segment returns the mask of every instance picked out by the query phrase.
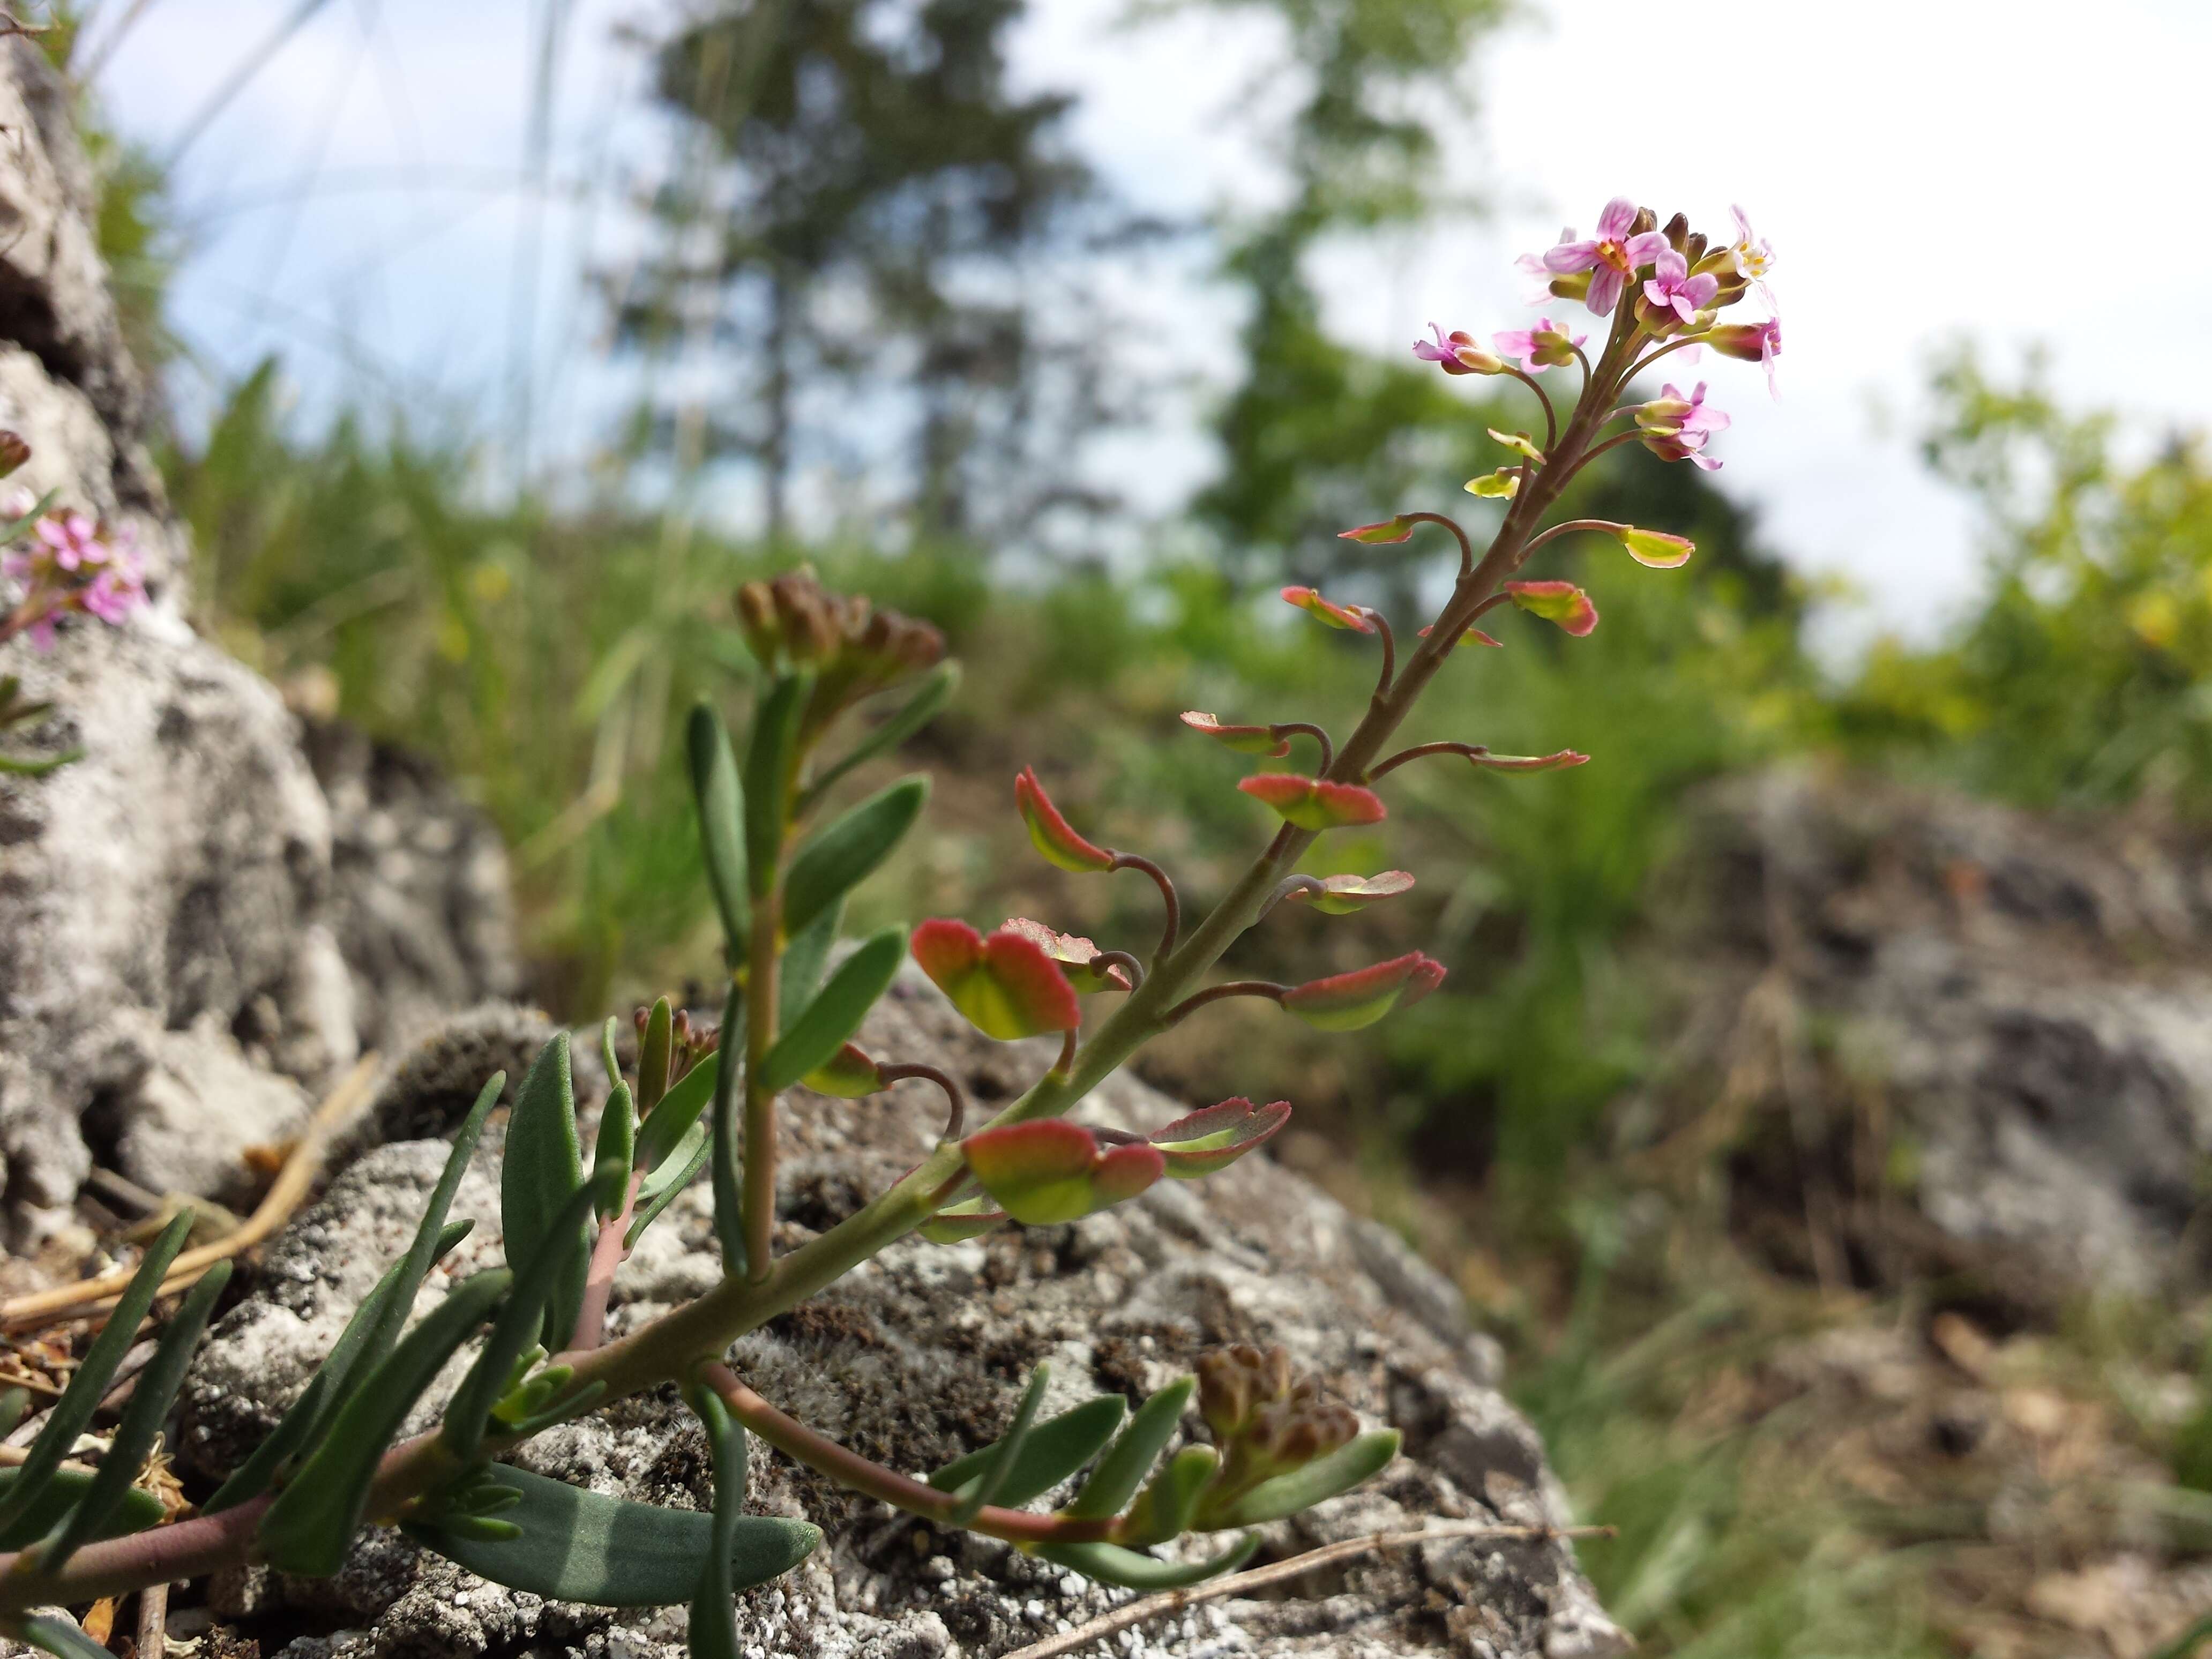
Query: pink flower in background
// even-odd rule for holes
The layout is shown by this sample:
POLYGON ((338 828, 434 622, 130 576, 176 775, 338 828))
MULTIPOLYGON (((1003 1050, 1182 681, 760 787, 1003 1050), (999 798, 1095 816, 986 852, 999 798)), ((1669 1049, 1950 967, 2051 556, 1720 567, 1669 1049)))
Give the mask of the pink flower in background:
POLYGON ((1529 330, 1501 331, 1493 337, 1493 343, 1499 356, 1521 361, 1528 370, 1537 372, 1552 366, 1563 366, 1573 361, 1573 349, 1582 345, 1587 338, 1586 333, 1570 336, 1547 315, 1529 330))
POLYGON ((1655 275, 1643 284, 1643 297, 1656 308, 1672 311, 1685 325, 1694 322, 1698 313, 1710 302, 1719 289, 1719 278, 1710 274, 1692 275, 1686 256, 1669 246, 1662 249, 1656 256, 1655 275))
POLYGON ((75 570, 84 566, 97 566, 106 562, 107 548, 98 539, 98 527, 81 513, 48 514, 35 527, 34 535, 45 544, 55 565, 64 570, 75 570))
POLYGON ((1552 275, 1541 255, 1526 254, 1515 260, 1515 267, 1529 281, 1523 295, 1525 302, 1533 305, 1547 304, 1554 297, 1550 286, 1552 275))
POLYGON ((1668 246, 1665 237, 1656 231, 1630 234, 1637 214, 1634 203, 1622 196, 1608 202, 1601 213, 1595 240, 1575 240, 1571 228, 1563 234, 1561 241, 1541 257, 1546 269, 1561 275, 1589 270, 1593 273, 1586 302, 1593 314, 1610 313, 1638 267, 1653 262, 1668 246))
POLYGON ((1729 249, 1737 274, 1757 285, 1762 296, 1771 305, 1771 295, 1765 281, 1776 260, 1770 242, 1756 237, 1742 208, 1733 205, 1731 211, 1739 229, 1739 238, 1729 249))
POLYGON ((1412 350, 1419 359, 1439 363, 1447 374, 1496 374, 1504 367, 1498 358, 1480 348, 1466 331, 1454 331, 1448 337, 1433 321, 1430 325, 1435 341, 1417 341, 1412 350))

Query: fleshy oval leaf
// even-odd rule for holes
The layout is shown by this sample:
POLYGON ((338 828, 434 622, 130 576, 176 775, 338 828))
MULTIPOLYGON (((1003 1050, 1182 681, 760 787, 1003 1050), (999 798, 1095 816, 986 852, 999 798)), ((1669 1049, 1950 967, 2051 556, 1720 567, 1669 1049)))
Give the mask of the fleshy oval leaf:
MULTIPOLYGON (((1119 1394, 1097 1397, 1032 1427, 991 1501, 1006 1508, 1018 1507, 1055 1486, 1095 1457, 1112 1438, 1127 1414, 1127 1401, 1119 1394)), ((928 1477, 930 1485, 942 1491, 955 1491, 983 1472, 996 1443, 944 1467, 928 1477)))
POLYGON ((1294 988, 1283 995, 1282 1006, 1310 1024, 1322 1030, 1351 1030, 1376 1023, 1397 1007, 1411 1006, 1434 990, 1445 975, 1443 965, 1424 953, 1416 951, 1367 968, 1312 981, 1294 988))
POLYGON ((1519 470, 1502 468, 1468 481, 1464 486, 1467 492, 1483 499, 1510 499, 1516 495, 1521 480, 1519 470))
POLYGON ((1616 532, 1626 552, 1638 563, 1654 568, 1676 568, 1687 563, 1695 552, 1694 542, 1686 538, 1625 526, 1616 532))
POLYGON ((1327 915, 1347 915, 1409 890, 1416 884, 1412 873, 1402 871, 1386 871, 1371 877, 1341 874, 1316 878, 1322 884, 1320 891, 1309 888, 1295 889, 1286 895, 1287 899, 1327 915))
POLYGON ((1197 1385, 1195 1376, 1184 1376, 1145 1400, 1093 1471, 1075 1498, 1062 1512, 1075 1519, 1103 1519, 1118 1515, 1139 1491, 1158 1457, 1176 1433, 1197 1385))
POLYGON ((1294 826, 1313 830, 1380 823, 1388 814, 1380 796, 1363 787, 1285 773, 1263 773, 1240 780, 1239 789, 1267 805, 1294 826))
POLYGON ((1516 432, 1508 433, 1494 428, 1488 428, 1488 435, 1495 441, 1540 465, 1546 458, 1542 451, 1535 446, 1528 434, 1516 432))
POLYGON ((1292 1109, 1286 1100, 1256 1108, 1248 1098, 1232 1097, 1174 1121, 1148 1137, 1165 1158, 1165 1174, 1173 1178, 1189 1180, 1212 1174, 1273 1138, 1289 1120, 1292 1109))
POLYGON ((1036 848, 1050 864, 1073 872, 1102 872, 1113 868, 1113 854, 1078 834, 1046 793, 1031 768, 1025 767, 1016 779, 1017 805, 1036 848))
POLYGON ((1316 590, 1310 586, 1291 586, 1280 589, 1280 596, 1285 602, 1304 610, 1331 628, 1367 634, 1375 632, 1374 624, 1359 608, 1347 606, 1328 600, 1316 590))
POLYGON ((1219 720, 1212 714, 1200 711, 1186 711, 1179 716, 1182 723, 1194 731, 1213 738, 1234 752, 1278 758, 1289 755, 1291 748, 1288 738, 1279 738, 1270 726, 1227 724, 1219 720))
POLYGON ((1411 539, 1416 523, 1406 515, 1400 514, 1385 520, 1358 526, 1338 533, 1338 538, 1352 540, 1364 544, 1376 545, 1401 544, 1411 539))
POLYGON ((1212 1529, 1258 1525, 1294 1515, 1352 1488, 1379 1473, 1397 1455, 1401 1437, 1396 1429, 1365 1431, 1340 1449, 1296 1470, 1260 1483, 1208 1520, 1212 1529))
MULTIPOLYGON (((521 1273, 537 1257, 584 1180, 575 1115, 569 1036, 559 1031, 541 1050, 519 1087, 509 1118, 501 1179, 501 1213, 505 1253, 510 1269, 521 1273)), ((545 1304, 544 1340, 550 1352, 566 1347, 582 1297, 591 1245, 581 1218, 577 1218, 562 1238, 562 1261, 545 1304)))
MULTIPOLYGON (((605 1607, 660 1606, 690 1602, 698 1589, 713 1547, 715 1518, 707 1511, 681 1510, 610 1498, 516 1468, 501 1466, 498 1480, 521 1492, 521 1502, 502 1511, 500 1519, 520 1529, 516 1536, 499 1540, 465 1537, 429 1522, 404 1528, 416 1541, 493 1582, 554 1600, 605 1607)), ((734 1591, 767 1582, 795 1566, 819 1545, 821 1531, 809 1523, 777 1517, 749 1516, 736 1519, 729 1560, 729 1586, 734 1591)))
POLYGON ((1598 611, 1587 592, 1571 582, 1558 580, 1508 582, 1504 586, 1515 605, 1525 611, 1554 623, 1571 636, 1586 637, 1599 623, 1598 611))
POLYGON ((939 918, 921 923, 911 937, 914 960, 969 1020, 987 1035, 1002 1042, 1074 1029, 1081 1023, 1076 992, 1059 967, 1034 939, 1002 928, 986 938, 963 921, 939 918))
POLYGON ((1165 1171, 1165 1157, 1158 1148, 1144 1143, 1102 1146, 1091 1131, 1057 1118, 981 1130, 961 1143, 968 1167, 982 1188, 1013 1219, 1034 1226, 1073 1220, 1133 1197, 1157 1182, 1165 1171))
POLYGON ((1586 763, 1590 757, 1586 754, 1570 750, 1564 750, 1547 756, 1537 757, 1502 756, 1483 753, 1469 757, 1471 763, 1477 767, 1513 772, 1537 772, 1572 768, 1586 763))
POLYGON ((1043 924, 1024 918, 1010 918, 1001 924, 1001 931, 1014 932, 1031 939, 1057 964, 1079 994, 1109 990, 1129 991, 1133 988, 1127 969, 1119 963, 1108 963, 1103 969, 1093 965, 1103 953, 1094 941, 1081 936, 1062 934, 1043 924))
POLYGON ((918 776, 896 782, 862 801, 808 839, 794 854, 785 884, 784 927, 794 936, 879 867, 917 820, 929 796, 928 779, 918 776))
POLYGON ((978 1237, 1008 1223, 1012 1218, 988 1197, 974 1197, 944 1206, 918 1230, 926 1241, 940 1244, 953 1244, 978 1237))
POLYGON ((805 1086, 816 1092, 842 1098, 859 1099, 879 1091, 885 1087, 878 1063, 856 1044, 847 1041, 830 1059, 805 1074, 802 1080, 805 1086))
POLYGON ((896 976, 905 952, 904 941, 896 927, 872 934, 846 957, 799 1017, 769 1049, 761 1064, 761 1085, 779 1092, 798 1082, 809 1072, 830 1060, 856 1031, 896 976))
POLYGON ((1157 1592, 1188 1587, 1237 1570, 1251 1559, 1262 1540, 1255 1531, 1215 1556, 1195 1563, 1168 1562, 1109 1542, 1037 1546, 1032 1552, 1041 1559, 1065 1566, 1105 1583, 1141 1592, 1157 1592))

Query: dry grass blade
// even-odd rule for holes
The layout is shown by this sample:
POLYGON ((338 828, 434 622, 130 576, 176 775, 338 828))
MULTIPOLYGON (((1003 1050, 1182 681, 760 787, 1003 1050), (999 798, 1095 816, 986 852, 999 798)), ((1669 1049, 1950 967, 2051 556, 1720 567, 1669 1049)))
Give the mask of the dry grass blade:
POLYGON ((1169 1616, 1194 1606, 1291 1580, 1318 1568, 1366 1555, 1444 1540, 1538 1542, 1613 1535, 1608 1527, 1557 1528, 1443 1521, 1424 1529, 1371 1534, 1323 1546, 1291 1558, 1192 1586, 1135 1600, 1070 1631, 1002 1656, 1002 1659, 1061 1659, 1091 1644, 1152 1620, 1169 1616))
MULTIPOLYGON (((181 1254, 161 1288, 163 1297, 189 1289, 209 1267, 262 1242, 288 1218, 309 1192, 332 1136, 366 1101, 377 1068, 377 1055, 364 1054, 318 1108, 307 1128, 260 1204, 240 1228, 220 1241, 181 1254)), ((39 1328, 59 1319, 99 1314, 111 1309, 131 1277, 131 1270, 118 1270, 101 1276, 0 1303, 0 1332, 10 1333, 39 1328)))

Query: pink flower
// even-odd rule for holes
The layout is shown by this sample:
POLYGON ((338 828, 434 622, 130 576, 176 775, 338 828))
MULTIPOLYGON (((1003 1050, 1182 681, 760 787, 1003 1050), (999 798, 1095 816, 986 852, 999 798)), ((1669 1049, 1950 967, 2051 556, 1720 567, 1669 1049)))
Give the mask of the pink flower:
POLYGON ((31 623, 27 630, 34 648, 41 653, 50 653, 54 647, 57 612, 51 611, 38 617, 31 623))
POLYGON ((1668 246, 1657 253, 1654 276, 1643 284, 1643 296, 1656 310, 1672 311, 1683 325, 1691 325, 1718 290, 1719 278, 1711 274, 1691 275, 1688 262, 1682 253, 1668 246))
POLYGON ((97 566, 106 562, 108 549, 98 539, 98 527, 81 513, 50 514, 38 522, 34 533, 49 548, 53 564, 64 570, 75 570, 82 566, 97 566))
POLYGON ((1739 229, 1739 238, 1729 249, 1736 272, 1747 281, 1757 284, 1762 297, 1773 303, 1765 280, 1775 262, 1775 256, 1769 242, 1755 236, 1742 208, 1733 205, 1731 211, 1739 229))
POLYGON ((1760 363, 1765 372, 1771 395, 1779 400, 1776 380, 1776 363, 1781 349, 1781 331, 1778 314, 1759 324, 1730 325, 1713 329, 1708 337, 1715 350, 1724 356, 1760 363))
POLYGON ((1587 334, 1570 336, 1547 315, 1531 330, 1502 331, 1493 336, 1493 343, 1500 356, 1520 360, 1527 370, 1537 372, 1552 366, 1563 366, 1573 361, 1573 350, 1587 340, 1587 334))
POLYGON ((1711 434, 1727 429, 1732 420, 1724 411, 1705 406, 1706 383, 1699 382, 1686 398, 1673 384, 1663 385, 1661 397, 1638 408, 1634 419, 1643 430, 1642 441, 1649 451, 1667 460, 1689 459, 1702 471, 1717 471, 1723 464, 1701 453, 1711 434))
POLYGON ((27 550, 9 549, 0 551, 0 576, 13 580, 27 580, 34 572, 34 557, 27 550))
POLYGON ((1419 360, 1438 362, 1448 374, 1495 374, 1504 367, 1498 358, 1482 349, 1466 331, 1455 331, 1447 337, 1437 324, 1431 323, 1434 342, 1417 341, 1412 349, 1419 360))
POLYGON ((1594 314, 1606 315, 1613 308, 1638 267, 1653 262, 1668 246, 1665 237, 1656 231, 1630 234, 1637 213, 1634 203, 1624 197, 1608 201, 1601 213, 1595 240, 1577 241, 1571 228, 1565 232, 1559 243, 1542 255, 1543 266, 1557 274, 1593 271, 1586 303, 1594 314))
POLYGON ((132 611, 147 603, 147 594, 137 574, 112 567, 102 569, 78 595, 78 602, 85 611, 112 625, 121 625, 132 611))
POLYGON ((1525 254, 1515 260, 1515 267, 1529 281, 1523 295, 1524 302, 1532 305, 1545 305, 1553 297, 1551 288, 1552 275, 1540 255, 1525 254))

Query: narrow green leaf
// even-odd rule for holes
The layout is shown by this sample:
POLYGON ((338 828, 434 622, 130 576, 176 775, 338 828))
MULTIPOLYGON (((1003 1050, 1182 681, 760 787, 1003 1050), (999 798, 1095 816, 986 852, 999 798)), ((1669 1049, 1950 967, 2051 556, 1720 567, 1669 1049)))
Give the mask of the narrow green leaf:
POLYGON ((1396 1430, 1364 1432, 1335 1451, 1300 1468, 1259 1484, 1206 1520, 1207 1529, 1258 1525, 1291 1516, 1349 1489, 1381 1472, 1397 1454, 1401 1437, 1396 1430))
POLYGON ((703 702, 693 708, 687 723, 687 750, 700 830, 703 861, 725 933, 726 959, 733 963, 744 959, 750 922, 750 892, 744 832, 744 795, 727 729, 718 712, 703 702))
POLYGON ((471 1160, 484 1123, 505 1090, 506 1074, 502 1070, 489 1079, 459 1129, 400 1267, 399 1277, 379 1306, 374 1320, 364 1328, 358 1347, 349 1351, 345 1338, 352 1334, 351 1324, 324 1367, 332 1374, 329 1390, 319 1402, 301 1453, 310 1455, 336 1413, 344 1405, 351 1384, 376 1370, 394 1349, 430 1267, 443 1252, 447 1215, 471 1160))
POLYGON ((712 1150, 708 1124, 696 1121, 678 1146, 675 1152, 641 1183, 634 1214, 625 1235, 624 1250, 633 1249, 644 1231, 668 1207, 703 1168, 712 1150))
POLYGON ((906 952, 906 938, 902 929, 892 927, 869 937, 843 961, 799 1017, 773 1045, 763 1062, 762 1084, 778 1093, 799 1082, 806 1073, 828 1060, 857 1031, 870 1010, 889 988, 906 952))
POLYGON ((567 1268, 565 1249, 568 1234, 580 1230, 592 1211, 605 1203, 606 1188, 597 1179, 574 1194, 537 1255, 514 1276, 514 1287, 483 1347, 455 1393, 445 1413, 441 1434, 446 1446, 464 1463, 476 1459, 494 1407, 508 1390, 510 1378, 523 1354, 539 1342, 544 1305, 567 1268))
POLYGON ((7 1632, 59 1659, 115 1659, 108 1649, 88 1637, 75 1621, 64 1614, 33 1614, 11 1622, 7 1632))
POLYGON ((781 963, 779 977, 779 1030, 788 1030, 817 991, 842 919, 844 906, 842 897, 821 911, 812 921, 789 939, 781 963))
POLYGON ((1079 1494, 1062 1513, 1076 1518, 1101 1519, 1118 1515, 1139 1490, 1149 1471, 1179 1426, 1196 1386, 1195 1377, 1184 1376, 1148 1398, 1130 1418, 1127 1426, 1103 1458, 1079 1494))
POLYGON ((1168 1461, 1118 1524, 1115 1531, 1122 1541, 1139 1546, 1165 1542, 1191 1528, 1206 1486, 1219 1467, 1219 1455, 1211 1445, 1190 1445, 1180 1449, 1168 1461))
POLYGON ((706 1428, 714 1461, 714 1522, 710 1546, 690 1608, 690 1645, 693 1659, 739 1659, 733 1611, 733 1589, 730 1564, 740 1526, 748 1480, 749 1455, 745 1431, 732 1419, 723 1401, 708 1389, 696 1389, 693 1407, 706 1428))
MULTIPOLYGON (((1030 1501, 1064 1480, 1098 1453, 1112 1437, 1127 1413, 1127 1401, 1118 1394, 1095 1398, 1033 1427, 992 1501, 1006 1507, 1015 1507, 1030 1501)), ((996 1445, 969 1454, 929 1475, 929 1484, 940 1491, 956 1491, 982 1472, 996 1445)))
POLYGON ((212 1266, 191 1290, 168 1325, 154 1355, 142 1370, 112 1438, 82 1499, 47 1537, 40 1559, 41 1571, 58 1572, 80 1546, 96 1538, 111 1535, 110 1522, 121 1513, 127 1495, 153 1450, 215 1304, 233 1273, 233 1262, 222 1260, 212 1266))
POLYGON ((628 1085, 617 1083, 605 1104, 596 1142, 591 1185, 602 1196, 598 1213, 603 1220, 619 1212, 632 1174, 636 1122, 628 1085))
POLYGON ((608 1393, 608 1385, 603 1381, 598 1381, 573 1394, 556 1398, 542 1409, 516 1419, 510 1426, 513 1433, 526 1438, 557 1424, 579 1416, 598 1404, 608 1393))
MULTIPOLYGON (((199 1508, 204 1514, 214 1514, 258 1495, 270 1486, 287 1460, 305 1448, 328 1402, 342 1397, 370 1334, 410 1269, 407 1257, 391 1267, 358 1307, 310 1382, 281 1419, 276 1427, 199 1508)), ((474 1229, 473 1219, 445 1224, 437 1239, 432 1260, 441 1260, 474 1229)))
POLYGON ((0 1439, 11 1432, 22 1419, 28 1406, 29 1396, 27 1391, 20 1387, 12 1387, 0 1393, 0 1439))
MULTIPOLYGON (((407 1524, 404 1529, 417 1541, 489 1580, 553 1600, 613 1607, 671 1605, 693 1600, 714 1542, 715 1517, 704 1511, 682 1510, 615 1499, 518 1468, 501 1468, 499 1479, 522 1492, 522 1503, 502 1512, 501 1519, 520 1529, 518 1537, 498 1541, 456 1537, 435 1521, 407 1524)), ((730 1586, 732 1593, 767 1582, 798 1565, 820 1543, 820 1529, 808 1523, 764 1516, 738 1518, 730 1557, 730 1586)))
POLYGON ((1033 1553, 1040 1558, 1074 1570, 1100 1582, 1137 1591, 1157 1592, 1189 1586, 1242 1567, 1257 1550, 1261 1540, 1259 1534, 1253 1532, 1217 1556, 1193 1564, 1167 1562, 1107 1542, 1036 1546, 1033 1553))
POLYGON ((744 827, 752 898, 765 896, 775 884, 790 816, 790 787, 797 755, 799 725, 813 679, 810 673, 780 675, 757 707, 744 771, 744 827))
POLYGON ((137 1330, 150 1307, 170 1265, 182 1248, 191 1225, 194 1212, 186 1208, 178 1214, 149 1249, 142 1262, 30 1448, 4 1496, 0 1496, 0 1548, 18 1548, 40 1534, 26 1527, 23 1519, 93 1418, 122 1359, 137 1339, 137 1330))
POLYGON ((722 1028, 725 1058, 732 1061, 718 1071, 714 1089, 710 1152, 714 1226, 720 1249, 725 1278, 738 1279, 747 1277, 747 1253, 744 1237, 741 1170, 742 1133, 738 1114, 737 1076, 739 1069, 733 1047, 742 1042, 740 994, 733 984, 726 1000, 722 1028))
POLYGON ((342 1566, 347 1546, 363 1520, 378 1464, 414 1404, 453 1352, 472 1334, 514 1283, 511 1273, 496 1270, 475 1275, 453 1289, 441 1304, 423 1318, 337 1410, 324 1442, 263 1515, 257 1534, 264 1559, 281 1571, 311 1577, 330 1577, 342 1566))
POLYGON ((638 1072, 637 1103, 640 1114, 649 1114, 666 1092, 672 1062, 673 1039, 672 1007, 667 996, 657 998, 649 1012, 641 1042, 638 1072))
POLYGON ((940 663, 920 684, 904 705, 892 716, 861 739, 853 750, 817 776, 808 792, 809 799, 817 799, 849 771, 878 755, 893 750, 916 733, 947 706, 958 686, 962 672, 957 662, 949 660, 940 663))
MULTIPOLYGON (((516 1273, 525 1271, 560 1224, 571 1198, 583 1183, 568 1033, 560 1031, 541 1051, 519 1088, 508 1123, 501 1181, 501 1216, 507 1261, 516 1273)), ((562 1232, 564 1255, 544 1311, 543 1341, 556 1353, 566 1346, 575 1322, 588 1267, 589 1243, 580 1221, 562 1232)))
POLYGON ((794 935, 878 868, 916 821, 929 795, 928 779, 916 776, 896 782, 857 805, 811 837, 795 854, 785 882, 784 926, 794 935))
POLYGON ((947 1524, 957 1528, 969 1525, 984 1507, 994 1502, 1019 1460, 1048 1382, 1049 1365, 1041 1363, 1036 1368, 1006 1433, 982 1454, 983 1462, 975 1473, 960 1489, 960 1501, 947 1516, 947 1524))
MULTIPOLYGON (((65 1468, 51 1475, 17 1525, 27 1541, 47 1535, 83 1500, 98 1472, 65 1468)), ((102 1539, 140 1531, 160 1523, 167 1514, 158 1497, 134 1486, 126 1491, 123 1501, 94 1536, 102 1539)), ((0 1469, 0 1496, 10 1492, 20 1480, 20 1468, 0 1469)))
MULTIPOLYGON (((722 1055, 720 1050, 704 1056, 669 1089, 651 1113, 642 1117, 637 1133, 635 1166, 652 1172, 659 1170, 699 1120, 714 1091, 722 1055)), ((742 1042, 742 1033, 727 1033, 728 1040, 742 1042)))

